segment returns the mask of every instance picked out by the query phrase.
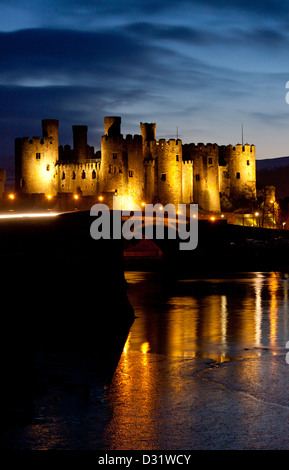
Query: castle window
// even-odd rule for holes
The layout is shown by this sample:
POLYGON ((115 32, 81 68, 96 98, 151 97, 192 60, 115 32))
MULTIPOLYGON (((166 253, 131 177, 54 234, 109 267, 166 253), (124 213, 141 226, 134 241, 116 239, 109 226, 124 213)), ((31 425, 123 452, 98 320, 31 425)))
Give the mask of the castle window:
POLYGON ((236 174, 236 178, 239 179, 240 179, 240 172, 237 172, 236 174))
POLYGON ((75 171, 73 171, 72 176, 73 181, 76 177, 75 171))
POLYGON ((113 159, 117 159, 117 153, 113 153, 113 159))
POLYGON ((211 164, 213 163, 213 160, 210 156, 208 159, 208 163, 211 164))
POLYGON ((115 165, 114 167, 114 173, 118 172, 117 171, 117 169, 115 165))
POLYGON ((94 169, 92 172, 92 179, 95 179, 96 177, 96 172, 94 169))
POLYGON ((62 175, 62 180, 66 179, 65 178, 65 172, 63 172, 62 175))
POLYGON ((197 174, 195 176, 196 181, 200 181, 200 176, 201 175, 197 174))
POLYGON ((108 173, 111 173, 112 171, 112 167, 113 166, 109 165, 108 173))
POLYGON ((177 153, 176 157, 176 161, 179 161, 179 155, 177 153))
POLYGON ((85 179, 86 178, 86 174, 84 170, 82 172, 82 179, 85 179))
POLYGON ((250 160, 247 160, 247 164, 249 167, 250 163, 250 160))
POLYGON ((40 153, 36 153, 36 159, 39 160, 40 160, 41 156, 41 154, 40 153))
POLYGON ((47 171, 50 171, 50 165, 47 165, 46 168, 47 171))
POLYGON ((133 171, 131 170, 129 170, 129 177, 133 177, 133 171))
POLYGON ((161 176, 161 180, 164 181, 166 181, 166 174, 162 174, 161 176))
POLYGON ((119 173, 122 173, 122 168, 120 166, 119 171, 119 173))

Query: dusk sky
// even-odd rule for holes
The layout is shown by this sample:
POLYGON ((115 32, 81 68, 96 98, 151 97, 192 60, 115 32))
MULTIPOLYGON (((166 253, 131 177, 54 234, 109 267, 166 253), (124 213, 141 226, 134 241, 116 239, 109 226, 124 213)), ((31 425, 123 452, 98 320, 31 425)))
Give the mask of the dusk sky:
POLYGON ((289 2, 278 1, 222 0, 157 0, 49 0, 14 0, 10 2, 0 0, 1 7, 0 24, 0 55, 1 131, 0 164, 9 157, 13 163, 15 137, 41 135, 41 119, 46 118, 59 119, 59 144, 72 144, 72 124, 88 124, 88 143, 99 150, 104 127, 103 118, 108 115, 122 116, 122 134, 140 134, 139 122, 157 122, 157 138, 175 138, 177 131, 183 142, 229 144, 241 143, 241 125, 244 125, 244 141, 256 145, 256 158, 289 156, 289 104, 285 102, 286 84, 289 79, 289 2))

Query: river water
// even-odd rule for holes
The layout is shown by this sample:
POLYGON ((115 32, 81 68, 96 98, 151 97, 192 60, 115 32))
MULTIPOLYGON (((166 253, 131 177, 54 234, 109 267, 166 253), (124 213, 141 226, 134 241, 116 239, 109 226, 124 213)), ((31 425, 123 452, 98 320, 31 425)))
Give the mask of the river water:
POLYGON ((33 422, 26 426, 8 429, 3 443, 7 448, 32 449, 135 450, 289 449, 289 394, 288 390, 289 366, 286 361, 286 343, 289 339, 288 274, 275 272, 263 273, 242 273, 220 278, 181 279, 169 281, 163 273, 127 271, 125 275, 128 285, 128 295, 136 315, 111 384, 96 383, 88 397, 76 390, 69 392, 58 389, 51 390, 50 394, 36 402, 36 412, 33 422))

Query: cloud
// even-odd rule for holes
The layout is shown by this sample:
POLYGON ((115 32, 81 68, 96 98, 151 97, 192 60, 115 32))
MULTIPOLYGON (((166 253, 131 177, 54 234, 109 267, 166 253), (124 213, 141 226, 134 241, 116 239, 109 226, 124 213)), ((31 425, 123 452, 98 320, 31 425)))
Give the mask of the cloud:
POLYGON ((145 57, 146 48, 136 42, 132 43, 124 35, 113 31, 97 33, 89 33, 73 31, 47 30, 33 29, 10 33, 0 33, 0 42, 1 78, 8 76, 9 80, 13 79, 13 73, 16 80, 20 73, 22 77, 26 75, 61 75, 66 76, 68 81, 78 80, 78 75, 91 73, 103 76, 114 73, 119 73, 127 67, 140 67, 145 57))

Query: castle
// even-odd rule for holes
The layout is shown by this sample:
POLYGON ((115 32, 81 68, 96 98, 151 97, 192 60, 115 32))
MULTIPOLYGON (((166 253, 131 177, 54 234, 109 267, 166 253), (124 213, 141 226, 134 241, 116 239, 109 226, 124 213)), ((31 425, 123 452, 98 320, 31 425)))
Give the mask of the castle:
POLYGON ((15 139, 15 186, 18 193, 23 195, 44 194, 49 197, 65 195, 74 195, 95 198, 96 203, 100 197, 108 206, 112 208, 112 197, 118 195, 123 209, 146 203, 176 204, 183 203, 197 203, 200 211, 219 213, 222 208, 222 201, 244 200, 249 202, 256 199, 255 145, 220 146, 216 144, 182 144, 181 139, 164 139, 156 140, 156 123, 140 123, 140 135, 128 135, 124 137, 121 133, 121 118, 117 116, 104 117, 104 134, 101 139, 101 151, 97 152, 87 144, 87 126, 81 125, 73 126, 73 149, 70 145, 59 146, 58 130, 59 120, 48 119, 42 120, 42 137, 24 137, 15 139))

